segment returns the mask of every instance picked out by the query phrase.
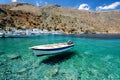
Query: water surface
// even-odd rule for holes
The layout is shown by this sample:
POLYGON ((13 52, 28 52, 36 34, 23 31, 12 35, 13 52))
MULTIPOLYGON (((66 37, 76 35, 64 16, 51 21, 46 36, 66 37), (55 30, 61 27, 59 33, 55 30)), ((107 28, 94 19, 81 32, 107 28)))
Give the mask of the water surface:
POLYGON ((120 80, 120 39, 102 39, 82 38, 78 37, 71 35, 73 36, 67 35, 40 35, 42 36, 27 38, 0 38, 0 72, 1 80, 6 80, 4 79, 11 80, 9 79, 18 80, 120 80), (69 40, 72 40, 75 45, 71 50, 62 53, 57 55, 40 56, 38 57, 34 55, 33 54, 32 50, 28 49, 29 47, 38 45, 54 43, 65 42, 69 40))

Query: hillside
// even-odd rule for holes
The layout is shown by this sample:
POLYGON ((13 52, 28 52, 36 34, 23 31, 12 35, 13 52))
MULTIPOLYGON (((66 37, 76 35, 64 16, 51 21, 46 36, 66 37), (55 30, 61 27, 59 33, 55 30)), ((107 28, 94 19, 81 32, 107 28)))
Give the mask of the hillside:
POLYGON ((58 5, 54 5, 50 4, 45 6, 41 6, 37 7, 27 3, 22 3, 14 2, 16 3, 4 4, 0 5, 0 27, 4 29, 6 27, 14 27, 21 28, 21 26, 26 26, 26 28, 35 28, 51 30, 61 30, 65 32, 66 33, 120 33, 120 10, 108 11, 98 12, 94 11, 90 11, 80 10, 72 8, 68 8, 62 7, 58 5))

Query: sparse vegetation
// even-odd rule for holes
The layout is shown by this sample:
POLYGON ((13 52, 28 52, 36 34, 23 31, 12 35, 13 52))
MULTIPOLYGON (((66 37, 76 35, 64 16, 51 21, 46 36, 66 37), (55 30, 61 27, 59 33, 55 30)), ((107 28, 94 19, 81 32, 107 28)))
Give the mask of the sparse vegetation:
POLYGON ((29 28, 33 29, 32 28, 46 29, 50 31, 51 30, 61 30, 65 32, 66 33, 86 33, 84 34, 93 33, 120 33, 120 13, 119 9, 118 11, 100 12, 88 11, 74 9, 70 8, 66 8, 54 5, 49 5, 41 7, 36 7, 32 5, 23 3, 16 3, 14 4, 10 4, 0 5, 0 28, 5 29, 3 28, 8 26, 10 27, 14 27, 21 28, 21 26, 25 25, 27 29, 29 28))

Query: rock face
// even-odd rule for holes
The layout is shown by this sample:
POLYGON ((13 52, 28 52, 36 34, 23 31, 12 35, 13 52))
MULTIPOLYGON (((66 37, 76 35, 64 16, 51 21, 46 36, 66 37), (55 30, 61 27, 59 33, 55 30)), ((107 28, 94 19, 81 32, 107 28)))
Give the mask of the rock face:
POLYGON ((58 5, 49 5, 51 4, 44 6, 38 6, 38 7, 25 3, 19 3, 15 2, 15 3, 6 4, 2 5, 0 5, 0 28, 11 27, 16 27, 19 29, 23 28, 20 26, 26 26, 26 28, 35 28, 51 30, 61 30, 65 32, 66 33, 87 33, 85 34, 92 33, 120 33, 120 10, 108 11, 97 12, 93 11, 77 10, 79 9, 68 8, 62 7, 58 5))

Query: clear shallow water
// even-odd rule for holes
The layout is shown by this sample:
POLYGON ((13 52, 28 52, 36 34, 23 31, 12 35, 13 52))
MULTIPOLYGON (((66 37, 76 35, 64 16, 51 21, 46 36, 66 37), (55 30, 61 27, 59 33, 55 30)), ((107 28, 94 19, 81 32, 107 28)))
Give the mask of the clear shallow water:
POLYGON ((113 39, 108 40, 100 39, 96 39, 78 38, 74 36, 56 35, 42 35, 38 37, 24 38, 0 38, 0 72, 1 80, 9 79, 18 80, 120 80, 120 39, 112 40, 113 39), (42 44, 55 43, 60 42, 64 42, 69 40, 72 40, 74 43, 75 44, 74 48, 68 51, 57 55, 41 56, 38 57, 33 55, 33 52, 27 48, 29 47, 42 44))

